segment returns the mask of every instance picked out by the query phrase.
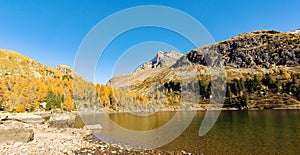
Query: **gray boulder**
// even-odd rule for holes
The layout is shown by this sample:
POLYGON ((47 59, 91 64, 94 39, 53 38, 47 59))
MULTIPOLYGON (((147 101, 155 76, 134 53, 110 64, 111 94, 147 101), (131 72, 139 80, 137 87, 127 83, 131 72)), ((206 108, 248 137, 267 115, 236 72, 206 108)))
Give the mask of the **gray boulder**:
POLYGON ((14 120, 18 120, 22 122, 27 123, 36 124, 34 123, 40 124, 44 123, 45 120, 40 116, 36 115, 28 114, 24 115, 14 115, 8 116, 7 120, 8 119, 14 120))
POLYGON ((34 138, 34 134, 33 129, 16 128, 12 128, 10 129, 0 129, 0 142, 28 142, 33 140, 34 138))
POLYGON ((51 116, 48 122, 49 126, 49 127, 60 128, 73 128, 75 121, 76 115, 69 113, 62 113, 60 114, 55 114, 51 116))

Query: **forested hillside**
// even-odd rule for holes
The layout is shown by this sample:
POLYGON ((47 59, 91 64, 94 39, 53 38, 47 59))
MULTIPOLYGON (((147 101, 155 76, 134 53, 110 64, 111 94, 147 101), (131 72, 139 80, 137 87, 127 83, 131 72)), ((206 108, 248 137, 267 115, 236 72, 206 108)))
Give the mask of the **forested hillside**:
POLYGON ((224 67, 223 73, 226 78, 226 95, 224 95, 224 108, 250 109, 287 108, 300 108, 300 34, 271 31, 255 31, 236 36, 230 39, 213 44, 200 47, 183 55, 177 52, 165 52, 159 51, 153 59, 142 65, 132 73, 114 76, 106 85, 95 84, 82 79, 71 67, 64 65, 59 65, 55 68, 49 67, 11 50, 0 50, 0 110, 22 112, 26 111, 63 110, 69 111, 77 109, 81 111, 92 110, 126 110, 143 110, 207 108, 212 96, 213 77, 210 75, 211 67, 224 67), (189 78, 189 74, 197 74, 189 78))

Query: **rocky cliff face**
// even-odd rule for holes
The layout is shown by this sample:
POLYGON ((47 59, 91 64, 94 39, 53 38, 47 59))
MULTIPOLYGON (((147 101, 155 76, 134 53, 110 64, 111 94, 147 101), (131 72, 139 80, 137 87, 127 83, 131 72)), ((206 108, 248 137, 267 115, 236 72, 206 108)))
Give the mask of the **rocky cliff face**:
POLYGON ((230 39, 213 44, 202 47, 191 51, 178 60, 173 67, 180 67, 186 65, 198 65, 196 64, 207 66, 217 66, 221 65, 230 66, 236 68, 249 68, 255 66, 263 67, 268 68, 272 66, 284 65, 289 66, 296 66, 300 64, 300 34, 294 33, 286 33, 274 31, 256 31, 248 33, 242 34, 230 39))
POLYGON ((176 61, 183 55, 180 53, 175 51, 167 52, 158 51, 158 52, 154 58, 150 61, 144 64, 136 70, 138 71, 152 69, 165 67, 169 67, 174 64, 176 63, 176 61))

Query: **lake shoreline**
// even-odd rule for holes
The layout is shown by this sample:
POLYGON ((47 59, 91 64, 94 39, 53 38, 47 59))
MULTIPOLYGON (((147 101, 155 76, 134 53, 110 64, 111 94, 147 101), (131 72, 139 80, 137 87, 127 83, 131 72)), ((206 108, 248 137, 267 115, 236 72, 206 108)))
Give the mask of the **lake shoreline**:
MULTIPOLYGON (((83 128, 75 128, 61 125, 66 125, 65 120, 72 121, 74 115, 79 115, 82 113, 75 111, 71 112, 64 112, 58 113, 44 112, 22 113, 18 113, 0 112, 0 133, 10 129, 32 130, 35 137, 27 142, 14 141, 10 139, 5 141, 0 141, 0 154, 10 153, 13 154, 66 154, 105 154, 103 153, 110 154, 187 154, 189 153, 183 150, 179 151, 169 150, 160 150, 156 149, 152 150, 136 150, 116 144, 107 143, 102 141, 95 141, 92 135, 93 131, 83 128), (52 123, 50 122, 56 119, 59 123, 52 123), (50 117, 49 119, 45 119, 46 117, 50 117)), ((299 108, 277 108, 275 109, 268 109, 266 110, 300 110, 299 108)), ((170 112, 185 111, 183 110, 171 111, 171 110, 158 111, 161 112, 170 112)), ((240 111, 236 109, 223 109, 225 111, 240 111)), ((252 111, 262 111, 266 109, 248 109, 252 111)), ((125 112, 101 112, 104 113, 127 113, 125 112)), ((206 110, 188 110, 191 111, 208 111, 206 110)), ((91 114, 96 114, 98 113, 92 112, 91 114)))
POLYGON ((67 118, 73 118, 72 116, 78 114, 77 112, 67 113, 60 113, 38 112, 39 115, 31 113, 14 113, 0 112, 0 135, 2 132, 2 135, 12 131, 18 128, 18 133, 11 133, 18 136, 26 136, 22 139, 15 137, 5 136, 1 137, 0 146, 0 154, 164 154, 168 153, 175 154, 189 154, 183 150, 181 151, 176 151, 148 150, 136 150, 122 145, 109 143, 102 141, 95 141, 93 135, 93 131, 86 128, 77 128, 62 126, 58 123, 51 123, 51 117, 55 116, 63 125, 66 121, 60 118, 66 118, 66 116, 71 116, 67 118), (47 116, 51 115, 49 120, 42 119, 44 120, 41 122, 36 120, 42 116, 47 116), (26 137, 28 131, 32 132, 31 138, 26 137))
POLYGON ((280 107, 258 107, 250 107, 247 109, 241 109, 233 107, 228 107, 224 108, 224 107, 221 108, 217 106, 218 107, 204 108, 200 108, 182 109, 176 109, 168 108, 157 110, 138 110, 134 111, 124 110, 108 110, 90 111, 73 111, 73 113, 82 114, 101 113, 144 113, 142 112, 147 113, 166 112, 171 112, 190 111, 228 111, 232 111, 251 110, 300 110, 300 105, 292 105, 294 106, 280 107))

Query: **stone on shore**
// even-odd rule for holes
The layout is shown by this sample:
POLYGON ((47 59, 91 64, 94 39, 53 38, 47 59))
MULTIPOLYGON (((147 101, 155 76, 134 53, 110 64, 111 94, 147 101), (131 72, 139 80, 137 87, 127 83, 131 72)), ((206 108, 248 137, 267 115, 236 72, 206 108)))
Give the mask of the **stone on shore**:
POLYGON ((33 140, 34 138, 34 134, 33 129, 16 128, 12 128, 10 129, 0 129, 0 142, 4 143, 7 142, 28 142, 33 140))
POLYGON ((10 113, 1 113, 0 115, 1 121, 2 119, 11 120, 16 120, 26 123, 34 124, 36 123, 40 124, 44 123, 45 120, 41 117, 41 116, 28 113, 18 113, 14 114, 10 113))
POLYGON ((103 127, 99 124, 94 124, 96 125, 86 125, 85 124, 84 129, 89 130, 101 130, 102 128, 103 127))
POLYGON ((72 128, 74 126, 75 120, 76 115, 69 113, 63 113, 65 114, 61 114, 53 115, 51 116, 48 122, 49 123, 49 127, 60 128, 72 128))

